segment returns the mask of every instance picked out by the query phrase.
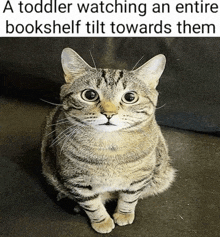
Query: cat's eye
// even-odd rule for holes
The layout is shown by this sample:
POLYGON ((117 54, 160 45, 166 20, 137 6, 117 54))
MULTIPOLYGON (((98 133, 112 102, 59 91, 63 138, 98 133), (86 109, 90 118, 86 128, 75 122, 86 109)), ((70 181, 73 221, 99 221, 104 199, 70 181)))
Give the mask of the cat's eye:
POLYGON ((130 91, 126 93, 122 96, 122 100, 124 103, 131 104, 137 102, 139 98, 136 92, 132 91, 130 91))
POLYGON ((97 92, 96 91, 91 89, 86 89, 88 90, 84 90, 81 94, 81 97, 86 101, 93 102, 97 100, 98 100, 99 96, 97 92))

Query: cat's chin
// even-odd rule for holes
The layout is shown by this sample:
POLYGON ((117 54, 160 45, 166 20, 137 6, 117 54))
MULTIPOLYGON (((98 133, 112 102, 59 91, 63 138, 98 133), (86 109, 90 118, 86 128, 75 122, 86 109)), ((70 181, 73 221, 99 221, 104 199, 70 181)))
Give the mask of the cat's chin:
POLYGON ((117 131, 123 128, 119 127, 121 126, 113 125, 108 125, 103 124, 101 125, 94 126, 95 129, 101 132, 110 132, 117 131))

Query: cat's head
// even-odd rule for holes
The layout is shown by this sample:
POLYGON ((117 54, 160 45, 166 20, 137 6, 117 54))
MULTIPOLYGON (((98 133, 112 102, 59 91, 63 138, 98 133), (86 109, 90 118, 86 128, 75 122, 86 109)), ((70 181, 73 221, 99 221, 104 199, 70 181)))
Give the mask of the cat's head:
POLYGON ((132 71, 113 69, 98 69, 90 67, 76 52, 69 48, 65 48, 62 53, 61 59, 66 83, 61 87, 61 99, 63 103, 63 108, 69 119, 85 125, 90 126, 98 130, 109 132, 124 129, 135 128, 154 116, 155 109, 158 95, 156 88, 160 77, 164 69, 166 60, 164 55, 157 55, 137 69, 132 71))

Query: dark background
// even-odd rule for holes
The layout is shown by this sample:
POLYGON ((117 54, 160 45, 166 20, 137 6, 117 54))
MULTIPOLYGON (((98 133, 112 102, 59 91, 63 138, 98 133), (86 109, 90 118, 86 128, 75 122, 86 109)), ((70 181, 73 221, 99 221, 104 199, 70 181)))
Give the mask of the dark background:
POLYGON ((157 110, 157 119, 159 124, 174 127, 191 130, 216 134, 220 135, 220 119, 220 38, 0 38, 0 59, 1 91, 3 95, 22 98, 26 100, 39 101, 40 98, 55 102, 59 101, 59 91, 60 85, 64 83, 62 67, 61 68, 60 57, 63 48, 70 47, 78 53, 92 66, 94 66, 90 53, 90 50, 97 67, 112 68, 123 68, 131 70, 141 57, 144 56, 137 66, 139 66, 154 56, 161 53, 165 55, 167 59, 167 64, 158 87, 160 94, 158 107, 164 106, 157 110))

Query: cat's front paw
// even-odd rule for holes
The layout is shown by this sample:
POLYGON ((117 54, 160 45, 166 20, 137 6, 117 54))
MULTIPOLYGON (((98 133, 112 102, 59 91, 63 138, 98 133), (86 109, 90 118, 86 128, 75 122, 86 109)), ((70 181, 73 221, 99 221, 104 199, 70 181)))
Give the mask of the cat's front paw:
POLYGON ((109 217, 107 217, 104 221, 97 223, 94 222, 92 223, 91 224, 94 230, 100 233, 108 233, 112 231, 113 228, 114 230, 115 225, 113 220, 109 217))
POLYGON ((115 223, 116 223, 120 226, 129 225, 127 224, 132 224, 134 220, 135 215, 133 214, 135 213, 127 213, 121 214, 123 213, 117 213, 117 212, 113 214, 114 219, 115 223))

